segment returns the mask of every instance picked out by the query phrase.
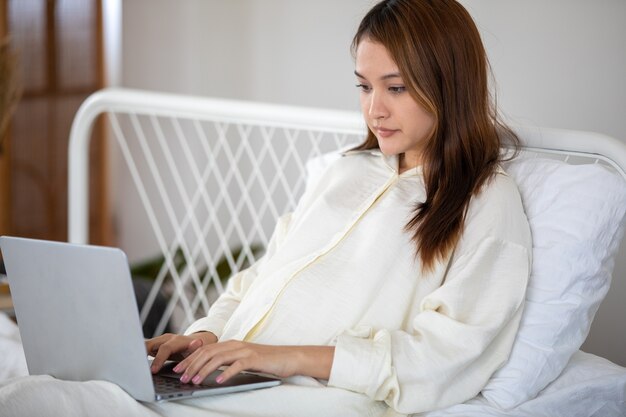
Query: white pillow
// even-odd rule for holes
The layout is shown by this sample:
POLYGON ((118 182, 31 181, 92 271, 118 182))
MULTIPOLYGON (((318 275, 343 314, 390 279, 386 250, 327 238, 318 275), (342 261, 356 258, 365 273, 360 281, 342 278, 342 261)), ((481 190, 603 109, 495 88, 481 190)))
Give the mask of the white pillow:
POLYGON ((526 303, 519 330, 508 362, 494 374, 482 392, 488 400, 503 409, 510 409, 534 397, 560 374, 573 354, 585 340, 594 316, 609 287, 616 254, 623 234, 626 205, 626 184, 620 176, 599 165, 571 165, 557 160, 520 158, 507 164, 506 170, 517 182, 531 229, 533 240, 533 266, 526 297, 526 303))

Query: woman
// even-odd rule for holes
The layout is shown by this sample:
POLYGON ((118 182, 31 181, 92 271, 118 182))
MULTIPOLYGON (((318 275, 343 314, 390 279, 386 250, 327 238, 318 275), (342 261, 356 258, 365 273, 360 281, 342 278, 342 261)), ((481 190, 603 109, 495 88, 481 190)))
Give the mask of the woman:
POLYGON ((148 350, 155 355, 154 372, 174 352, 190 354, 178 366, 182 381, 198 383, 219 366, 230 365, 218 379, 223 382, 241 370, 258 370, 283 377, 302 375, 328 380, 328 385, 363 393, 404 413, 425 411, 469 399, 478 393, 491 374, 506 359, 518 324, 529 270, 530 235, 516 186, 498 167, 501 136, 488 98, 487 65, 479 35, 467 12, 453 0, 394 0, 378 3, 363 20, 353 42, 362 111, 370 130, 366 141, 331 167, 313 189, 308 190, 294 214, 281 220, 268 254, 257 266, 233 278, 228 289, 208 315, 191 326, 185 336, 165 335, 147 342, 148 350), (318 257, 312 261, 306 256, 313 251, 318 257))
POLYGON ((385 0, 375 6, 364 18, 354 38, 355 71, 363 114, 369 130, 366 140, 329 167, 319 180, 308 188, 294 212, 280 219, 265 256, 249 269, 234 276, 206 318, 197 321, 182 335, 167 334, 145 342, 149 353, 154 354, 153 371, 157 372, 167 358, 184 357, 176 369, 183 382, 198 383, 219 366, 228 366, 216 382, 221 383, 242 370, 254 370, 291 378, 281 387, 202 400, 148 405, 155 412, 168 415, 224 413, 262 415, 382 415, 419 413, 462 402, 478 394, 493 372, 506 361, 519 323, 530 266, 530 232, 515 183, 499 168, 501 137, 507 130, 499 126, 489 99, 487 59, 477 29, 465 9, 453 0, 385 0))

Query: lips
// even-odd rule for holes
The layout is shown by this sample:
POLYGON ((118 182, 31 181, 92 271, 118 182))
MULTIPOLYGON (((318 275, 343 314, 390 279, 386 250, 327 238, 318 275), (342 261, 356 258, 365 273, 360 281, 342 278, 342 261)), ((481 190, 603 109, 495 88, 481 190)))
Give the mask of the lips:
POLYGON ((400 130, 394 129, 390 129, 379 127, 377 127, 374 129, 377 135, 377 136, 385 138, 389 137, 393 135, 400 130))

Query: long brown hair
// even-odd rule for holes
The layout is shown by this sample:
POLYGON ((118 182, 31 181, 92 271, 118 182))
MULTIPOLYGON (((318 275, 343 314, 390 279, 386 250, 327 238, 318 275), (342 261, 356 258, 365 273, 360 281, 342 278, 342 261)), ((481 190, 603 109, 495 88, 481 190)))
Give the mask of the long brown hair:
MULTIPOLYGON (((455 0, 384 0, 373 7, 362 20, 352 43, 353 55, 362 39, 369 39, 385 46, 397 66, 408 91, 417 102, 434 115, 435 127, 422 156, 423 172, 426 190, 426 200, 416 205, 413 218, 406 225, 407 231, 411 233, 424 269, 430 270, 438 259, 444 259, 456 245, 463 231, 465 214, 470 200, 494 174, 501 157, 501 146, 506 138, 516 149, 520 142, 511 130, 498 121, 497 113, 489 91, 489 66, 485 50, 478 31, 469 13, 455 0)), ((378 147, 377 139, 370 129, 364 142, 354 149, 370 149, 378 147)))

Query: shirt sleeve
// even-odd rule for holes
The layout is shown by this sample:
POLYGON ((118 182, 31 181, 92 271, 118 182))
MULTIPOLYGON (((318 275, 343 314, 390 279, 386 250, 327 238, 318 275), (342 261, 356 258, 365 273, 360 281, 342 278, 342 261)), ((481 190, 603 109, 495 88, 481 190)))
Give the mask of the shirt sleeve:
POLYGON ((510 351, 519 323, 530 266, 528 249, 521 245, 488 237, 472 251, 461 256, 451 265, 444 284, 422 300, 419 313, 413 319, 410 331, 365 328, 352 330, 338 336, 329 385, 364 393, 374 399, 384 401, 398 412, 415 413, 435 409, 462 402, 477 395, 493 372, 505 362, 510 351))
POLYGON ((293 215, 289 213, 278 219, 275 229, 269 242, 265 254, 250 267, 234 275, 229 279, 224 292, 212 305, 207 316, 196 321, 189 326, 184 333, 186 335, 202 331, 208 331, 220 338, 226 323, 239 304, 241 300, 256 277, 259 269, 267 259, 271 258, 283 241, 287 233, 293 215))
POLYGON ((464 234, 450 260, 437 265, 432 274, 444 277, 442 285, 423 298, 405 327, 401 329, 379 329, 368 327, 350 330, 338 336, 329 385, 363 393, 376 400, 384 401, 396 411, 407 414, 423 412, 463 402, 477 395, 493 373, 507 361, 520 322, 531 265, 531 245, 530 231, 516 187, 503 175, 470 206, 464 234))

